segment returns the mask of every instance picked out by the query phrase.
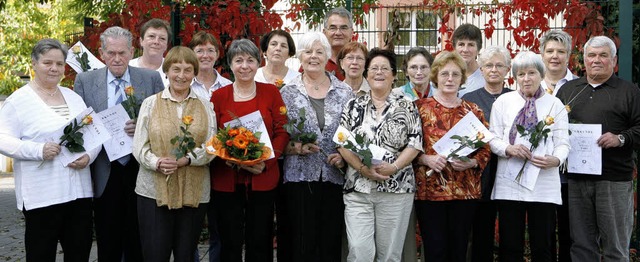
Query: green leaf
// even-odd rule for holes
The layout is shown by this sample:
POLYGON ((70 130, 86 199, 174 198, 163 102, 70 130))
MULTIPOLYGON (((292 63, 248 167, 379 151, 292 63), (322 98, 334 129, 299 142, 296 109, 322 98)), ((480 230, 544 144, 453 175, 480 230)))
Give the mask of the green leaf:
POLYGON ((175 137, 170 140, 171 144, 176 144, 177 141, 179 137, 175 137))

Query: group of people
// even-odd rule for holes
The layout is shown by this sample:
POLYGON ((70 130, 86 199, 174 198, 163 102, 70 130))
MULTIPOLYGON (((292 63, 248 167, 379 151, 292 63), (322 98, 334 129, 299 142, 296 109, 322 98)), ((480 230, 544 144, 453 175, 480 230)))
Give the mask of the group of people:
POLYGON ((210 261, 245 261, 273 261, 274 214, 277 222, 278 261, 416 261, 415 224, 419 225, 426 261, 467 261, 493 261, 496 217, 499 221, 499 261, 523 261, 527 227, 532 261, 556 261, 556 223, 560 261, 628 261, 633 214, 632 186, 632 150, 640 145, 640 93, 636 86, 615 76, 616 48, 611 38, 596 36, 584 44, 585 76, 579 78, 567 70, 572 37, 556 29, 542 36, 540 54, 523 50, 513 59, 503 46, 482 47, 482 32, 471 24, 460 25, 453 34, 454 51, 441 51, 435 58, 423 47, 414 47, 405 55, 401 65, 393 51, 351 42, 353 27, 351 13, 342 7, 328 12, 322 32, 305 33, 296 44, 290 34, 278 29, 265 35, 258 46, 245 38, 232 41, 225 54, 235 80, 224 79, 214 68, 222 50, 215 36, 205 32, 195 33, 187 47, 173 46, 163 58, 172 33, 167 22, 153 18, 141 28, 142 56, 133 60, 132 33, 114 26, 101 33, 99 53, 106 67, 77 75, 73 91, 57 85, 62 77, 68 49, 53 38, 39 41, 31 52, 34 79, 7 98, 0 111, 0 153, 14 158, 17 206, 24 214, 26 223, 25 244, 28 261, 54 261, 58 241, 68 261, 88 261, 95 226, 99 261, 198 261, 197 245, 205 215, 208 221, 210 261), (64 167, 57 159, 63 147, 49 136, 89 106, 98 112, 122 103, 128 85, 142 103, 135 117, 121 127, 133 140, 132 154, 110 162, 104 147, 88 148, 81 157, 64 167), (276 157, 253 165, 233 164, 206 152, 205 143, 227 122, 259 110, 276 157), (602 176, 568 173, 563 168, 570 153, 569 122, 601 125, 603 134, 596 142, 602 149, 602 176), (463 159, 438 154, 433 146, 468 113, 474 115, 495 137, 463 159), (346 130, 384 152, 371 164, 353 151, 333 142, 337 129, 346 130), (171 140, 187 128, 196 144, 191 153, 177 158, 171 140), (316 142, 300 141, 284 129, 289 119, 304 120, 303 132, 316 135, 316 142), (519 128, 530 130, 542 122, 550 129, 545 140, 533 148, 519 128), (515 177, 523 165, 537 169, 535 183, 526 187, 515 177), (396 78, 399 68, 407 75, 407 85, 396 87, 396 78), (300 61, 300 69, 288 68, 284 62, 295 55, 300 61), (504 83, 509 71, 517 84, 513 88, 504 83))

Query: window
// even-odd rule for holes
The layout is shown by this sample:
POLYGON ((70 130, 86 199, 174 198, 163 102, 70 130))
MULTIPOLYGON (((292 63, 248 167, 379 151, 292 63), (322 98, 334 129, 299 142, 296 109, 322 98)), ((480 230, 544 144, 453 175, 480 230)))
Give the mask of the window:
MULTIPOLYGON (((397 54, 398 72, 398 84, 404 84, 405 80, 404 76, 405 76, 404 72, 401 72, 401 66, 404 59, 404 55, 413 47, 420 46, 424 47, 428 50, 432 50, 436 49, 438 38, 438 33, 437 29, 438 19, 437 15, 423 10, 402 10, 398 12, 400 25, 398 32, 400 39, 395 41, 395 53, 397 54)), ((388 12, 388 21, 393 21, 393 10, 388 12)))

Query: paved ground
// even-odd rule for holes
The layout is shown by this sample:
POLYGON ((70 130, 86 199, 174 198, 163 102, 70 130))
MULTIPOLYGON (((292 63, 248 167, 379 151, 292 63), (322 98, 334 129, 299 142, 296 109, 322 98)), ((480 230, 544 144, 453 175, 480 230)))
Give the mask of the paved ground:
MULTIPOLYGON (((26 257, 24 247, 24 240, 25 224, 23 215, 16 207, 13 175, 0 172, 0 261, 26 261, 26 257)), ((205 242, 205 245, 201 244, 199 246, 201 257, 201 261, 208 261, 208 256, 205 254, 208 247, 205 242)), ((91 253, 90 261, 97 261, 97 249, 94 241, 91 253)), ((57 260, 63 262, 63 253, 59 246, 57 260)))

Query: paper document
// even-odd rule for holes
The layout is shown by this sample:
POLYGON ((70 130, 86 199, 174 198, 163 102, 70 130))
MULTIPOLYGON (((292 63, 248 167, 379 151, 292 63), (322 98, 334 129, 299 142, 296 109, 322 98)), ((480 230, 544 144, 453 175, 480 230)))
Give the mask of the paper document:
POLYGON ((125 124, 130 118, 121 103, 117 105, 109 108, 98 113, 99 117, 104 124, 111 136, 110 140, 106 141, 103 145, 110 161, 114 161, 122 157, 132 153, 132 149, 133 139, 124 130, 125 124))
POLYGON ((572 133, 569 137, 571 148, 567 161, 569 173, 574 173, 596 175, 602 175, 602 148, 597 144, 597 140, 602 134, 602 126, 599 124, 569 124, 569 129, 572 133))

